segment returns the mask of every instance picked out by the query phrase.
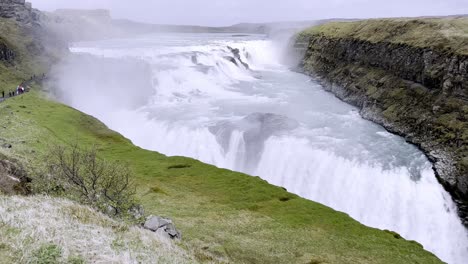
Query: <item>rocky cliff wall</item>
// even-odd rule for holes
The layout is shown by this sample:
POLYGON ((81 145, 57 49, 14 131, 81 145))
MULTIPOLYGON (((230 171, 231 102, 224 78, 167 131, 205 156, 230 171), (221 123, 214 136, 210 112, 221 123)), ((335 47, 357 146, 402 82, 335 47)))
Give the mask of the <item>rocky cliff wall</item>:
POLYGON ((402 43, 374 42, 349 37, 345 38, 333 37, 322 34, 308 34, 298 38, 296 48, 306 53, 300 66, 305 72, 318 77, 324 82, 326 88, 345 101, 360 107, 362 116, 384 126, 390 131, 405 137, 408 141, 420 147, 434 164, 434 168, 440 181, 452 194, 458 203, 462 217, 468 225, 468 55, 453 53, 449 49, 427 48, 418 47, 402 43))
POLYGON ((33 9, 31 3, 27 2, 24 0, 1 0, 0 5, 0 17, 5 18, 11 18, 15 19, 20 22, 25 23, 34 23, 38 21, 40 14, 37 10, 33 9))

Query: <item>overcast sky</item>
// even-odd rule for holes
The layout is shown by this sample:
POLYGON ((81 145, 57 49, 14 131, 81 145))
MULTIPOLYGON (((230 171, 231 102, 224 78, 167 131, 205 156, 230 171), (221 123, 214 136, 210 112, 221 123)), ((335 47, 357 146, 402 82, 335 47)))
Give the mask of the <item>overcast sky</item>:
POLYGON ((29 0, 33 6, 42 10, 54 10, 60 8, 82 8, 86 9, 97 8, 110 9, 114 17, 155 23, 174 24, 223 25, 228 25, 243 22, 262 22, 300 20, 310 20, 326 18, 356 18, 379 17, 412 16, 439 15, 468 14, 468 0, 29 0))

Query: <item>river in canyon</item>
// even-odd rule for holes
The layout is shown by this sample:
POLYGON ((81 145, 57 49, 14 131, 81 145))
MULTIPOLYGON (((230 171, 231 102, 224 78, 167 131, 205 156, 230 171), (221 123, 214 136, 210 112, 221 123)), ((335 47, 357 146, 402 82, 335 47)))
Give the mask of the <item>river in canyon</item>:
POLYGON ((74 54, 56 70, 58 85, 55 94, 64 102, 99 119, 112 129, 122 134, 140 147, 172 156, 187 156, 220 167, 258 176, 305 198, 321 203, 348 214, 355 219, 368 226, 396 231, 406 239, 417 241, 447 263, 462 264, 468 259, 468 234, 457 215, 457 209, 450 196, 437 181, 430 163, 421 151, 400 137, 388 133, 384 128, 361 118, 357 109, 343 102, 324 90, 318 82, 308 76, 292 71, 284 59, 288 56, 286 42, 279 43, 260 35, 200 34, 157 34, 136 38, 75 43, 70 48, 74 54))

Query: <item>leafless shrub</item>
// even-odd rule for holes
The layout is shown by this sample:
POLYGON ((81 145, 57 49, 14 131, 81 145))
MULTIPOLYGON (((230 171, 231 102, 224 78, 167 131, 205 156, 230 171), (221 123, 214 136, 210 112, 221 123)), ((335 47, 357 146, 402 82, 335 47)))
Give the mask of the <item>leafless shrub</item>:
POLYGON ((70 147, 58 146, 51 149, 47 159, 47 180, 54 182, 48 186, 48 192, 60 192, 66 196, 71 196, 83 203, 93 206, 106 213, 114 216, 118 216, 127 214, 131 208, 135 206, 135 186, 132 180, 132 174, 127 165, 114 162, 110 162, 103 159, 99 158, 96 148, 86 149, 81 149, 75 144, 70 147))

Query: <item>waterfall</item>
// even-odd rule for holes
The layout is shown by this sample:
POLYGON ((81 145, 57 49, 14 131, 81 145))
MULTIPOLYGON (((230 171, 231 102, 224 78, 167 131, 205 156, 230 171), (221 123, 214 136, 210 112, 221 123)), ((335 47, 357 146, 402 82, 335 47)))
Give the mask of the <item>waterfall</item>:
POLYGON ((352 217, 368 226, 396 231, 408 240, 416 240, 445 261, 453 264, 464 263, 468 258, 468 234, 457 215, 456 207, 450 196, 437 181, 430 163, 418 149, 374 124, 362 119, 354 108, 338 100, 306 76, 292 72, 282 65, 279 57, 280 51, 274 43, 260 36, 233 37, 227 34, 167 34, 128 40, 112 40, 74 44, 71 50, 77 54, 87 54, 72 58, 58 69, 60 88, 57 93, 64 102, 95 116, 112 128, 133 141, 136 145, 172 156, 176 155, 192 157, 217 166, 259 176, 273 184, 285 187, 289 191, 347 213, 352 217), (92 67, 87 63, 78 62, 84 60, 93 60, 92 67))

